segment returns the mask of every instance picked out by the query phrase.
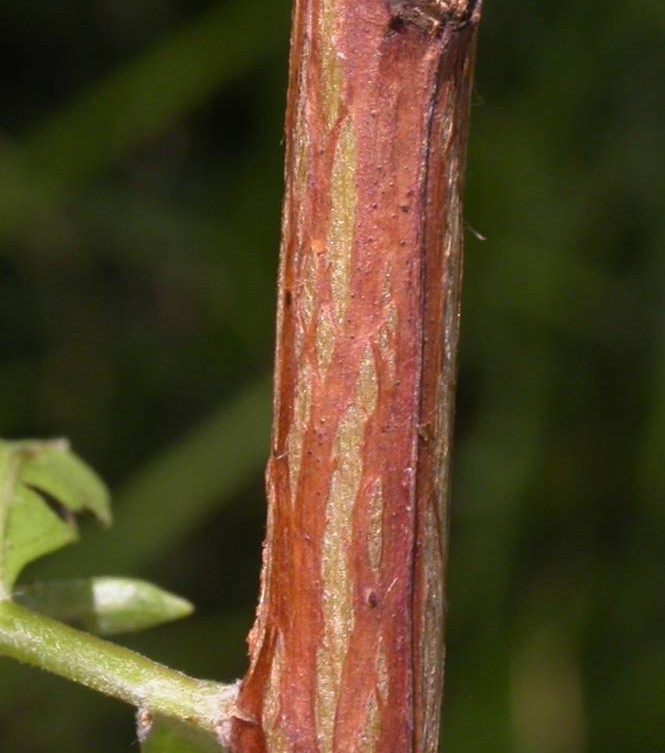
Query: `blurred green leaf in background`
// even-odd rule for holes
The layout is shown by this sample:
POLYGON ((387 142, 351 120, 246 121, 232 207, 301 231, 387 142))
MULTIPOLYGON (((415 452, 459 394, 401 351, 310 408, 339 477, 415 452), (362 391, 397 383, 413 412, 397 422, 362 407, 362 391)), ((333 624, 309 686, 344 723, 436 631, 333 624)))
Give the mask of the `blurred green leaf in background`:
POLYGON ((149 720, 149 727, 145 734, 146 739, 142 742, 141 753, 219 753, 220 747, 215 739, 199 730, 166 718, 158 718, 149 720))
MULTIPOLYGON (((281 146, 290 2, 273 0, 257 9, 239 1, 137 0, 133 3, 13 0, 0 4, 0 318, 0 436, 66 436, 114 488, 116 526, 100 538, 91 529, 82 544, 25 571, 31 581, 104 574, 147 577, 187 596, 201 608, 193 619, 124 641, 194 675, 230 680, 244 671, 244 636, 252 620, 264 523, 262 467, 267 455, 275 283, 282 179, 281 146)), ((485 0, 473 109, 465 217, 485 242, 468 233, 453 513, 444 745, 452 753, 650 753, 662 747, 662 700, 665 696, 665 504, 665 172, 661 167, 665 128, 661 71, 665 70, 665 4, 643 0, 628 12, 619 0, 593 4, 485 0)), ((0 749, 10 752, 135 750, 134 724, 125 707, 0 659, 0 749)))

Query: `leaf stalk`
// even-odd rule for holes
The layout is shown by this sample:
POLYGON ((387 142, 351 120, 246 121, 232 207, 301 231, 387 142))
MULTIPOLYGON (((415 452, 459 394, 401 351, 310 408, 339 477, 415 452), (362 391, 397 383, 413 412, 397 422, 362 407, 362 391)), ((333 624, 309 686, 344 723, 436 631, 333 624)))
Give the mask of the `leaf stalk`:
POLYGON ((129 649, 111 643, 31 611, 11 601, 0 602, 0 654, 45 670, 132 705, 155 715, 160 715, 192 724, 219 737, 221 730, 235 710, 236 684, 227 685, 193 678, 149 659, 129 649))

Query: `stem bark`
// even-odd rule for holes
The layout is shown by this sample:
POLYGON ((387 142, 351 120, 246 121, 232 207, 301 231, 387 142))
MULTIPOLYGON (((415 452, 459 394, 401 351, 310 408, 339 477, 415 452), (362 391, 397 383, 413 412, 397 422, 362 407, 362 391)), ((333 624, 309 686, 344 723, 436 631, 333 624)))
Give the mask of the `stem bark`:
POLYGON ((268 522, 258 613, 249 640, 251 665, 242 685, 231 740, 236 753, 433 753, 438 747, 444 656, 443 630, 450 474, 463 244, 462 195, 475 33, 480 15, 481 0, 295 0, 286 125, 286 189, 279 281, 273 436, 267 474, 268 522))

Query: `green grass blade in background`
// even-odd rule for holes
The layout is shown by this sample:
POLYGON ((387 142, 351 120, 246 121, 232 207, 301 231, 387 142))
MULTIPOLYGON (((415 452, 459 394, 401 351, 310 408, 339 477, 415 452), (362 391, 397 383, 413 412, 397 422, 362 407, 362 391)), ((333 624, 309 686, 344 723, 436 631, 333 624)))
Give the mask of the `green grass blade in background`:
POLYGON ((169 551, 178 542, 260 473, 267 460, 270 412, 270 382, 266 379, 249 386, 171 449, 159 454, 157 458, 136 473, 116 496, 116 520, 113 530, 103 537, 90 530, 71 558, 63 557, 59 567, 49 569, 49 577, 63 573, 71 574, 108 573, 134 573, 169 551))
POLYGON ((109 165, 146 139, 158 133, 216 94, 226 85, 236 80, 259 61, 274 53, 279 44, 285 45, 288 18, 281 3, 269 2, 261 6, 260 13, 251 3, 220 3, 157 45, 137 61, 131 63, 49 118, 43 126, 28 134, 21 142, 25 157, 41 171, 67 182, 84 180, 109 165), (275 34, 275 26, 284 28, 284 36, 275 34))
MULTIPOLYGON (((18 142, 5 141, 0 152, 0 237, 12 234, 39 219, 38 225, 57 225, 57 203, 71 197, 72 188, 112 165, 148 139, 162 132, 244 75, 253 67, 286 46, 288 17, 282 4, 270 2, 257 14, 251 5, 237 3, 217 5, 157 44, 140 58, 128 64, 53 114, 40 126, 34 128, 18 142), (275 32, 281 27, 285 30, 282 36, 275 32)), ((38 227, 29 231, 38 234, 38 227)))

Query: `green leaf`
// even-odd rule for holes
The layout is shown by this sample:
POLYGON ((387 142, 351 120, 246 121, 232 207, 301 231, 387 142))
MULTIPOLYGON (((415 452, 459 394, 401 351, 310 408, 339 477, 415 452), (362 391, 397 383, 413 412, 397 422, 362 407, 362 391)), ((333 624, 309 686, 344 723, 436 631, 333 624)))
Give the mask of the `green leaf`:
POLYGON ((15 600, 29 608, 65 622, 83 627, 87 631, 101 635, 110 635, 143 630, 190 615, 193 610, 192 604, 186 600, 144 581, 125 578, 99 577, 95 578, 33 584, 20 588, 15 595, 15 600))
POLYGON ((32 561, 77 540, 78 536, 74 514, 89 511, 105 524, 111 523, 109 494, 102 481, 77 456, 70 452, 67 443, 62 440, 43 442, 30 440, 12 442, 0 441, 0 599, 8 599, 20 571, 32 561))
POLYGON ((43 450, 38 451, 31 455, 21 468, 20 479, 22 483, 45 493, 73 512, 79 513, 86 511, 91 512, 102 524, 109 525, 112 520, 109 493, 104 483, 88 466, 62 443, 52 443, 43 450))
POLYGON ((20 571, 31 561, 76 541, 78 536, 73 517, 62 517, 47 505, 39 494, 27 487, 19 485, 15 492, 8 514, 3 555, 3 578, 7 591, 11 589, 20 571))
POLYGON ((141 753, 220 753, 222 749, 213 736, 189 725, 163 717, 150 718, 145 712, 139 711, 137 717, 138 734, 141 741, 141 753))

